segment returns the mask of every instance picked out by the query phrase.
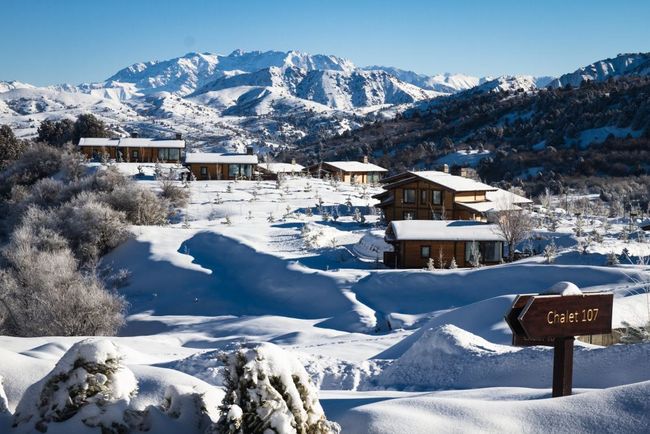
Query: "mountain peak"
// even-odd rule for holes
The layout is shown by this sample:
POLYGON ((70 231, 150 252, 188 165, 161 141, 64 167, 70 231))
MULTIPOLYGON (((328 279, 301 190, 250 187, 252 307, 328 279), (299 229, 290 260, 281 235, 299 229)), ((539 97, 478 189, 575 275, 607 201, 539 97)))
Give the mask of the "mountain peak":
POLYGON ((611 77, 613 78, 632 75, 645 76, 650 75, 650 53, 624 53, 619 54, 615 57, 601 60, 580 68, 571 73, 565 74, 549 83, 549 86, 554 88, 563 87, 567 85, 574 87, 579 87, 582 81, 604 81, 611 77))

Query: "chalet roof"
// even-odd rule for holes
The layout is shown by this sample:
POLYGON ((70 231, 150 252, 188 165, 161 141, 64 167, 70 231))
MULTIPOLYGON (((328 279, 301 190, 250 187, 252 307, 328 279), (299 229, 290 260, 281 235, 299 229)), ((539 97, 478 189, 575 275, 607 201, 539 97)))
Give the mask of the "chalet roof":
POLYGON ((495 191, 498 189, 491 186, 465 177, 453 175, 440 171, 410 171, 409 173, 419 178, 436 183, 444 187, 457 192, 476 191, 495 191))
POLYGON ((503 237, 499 232, 496 225, 470 221, 438 220, 402 220, 400 221, 392 221, 388 227, 386 233, 386 239, 389 241, 406 241, 410 240, 419 241, 505 241, 503 237))
POLYGON ((277 174, 280 173, 294 173, 303 171, 305 167, 299 164, 283 163, 258 163, 258 168, 268 171, 268 172, 277 174))
POLYGON ((131 147, 154 148, 185 148, 185 140, 172 140, 148 138, 100 138, 90 137, 88 138, 80 138, 78 146, 82 147, 86 146, 103 147, 131 147))
POLYGON ((497 191, 490 191, 486 192, 486 199, 492 202, 498 203, 499 202, 509 204, 529 204, 533 201, 527 198, 510 192, 506 190, 500 189, 495 190, 497 191))
POLYGON ((387 172, 387 169, 381 167, 377 165, 370 163, 366 163, 354 161, 328 161, 322 163, 333 167, 344 172, 387 172))
POLYGON ((484 201, 480 202, 454 202, 458 205, 469 209, 476 212, 481 213, 495 212, 509 210, 520 210, 521 208, 517 205, 512 203, 506 202, 501 202, 484 201))
POLYGON ((188 163, 225 164, 258 164, 258 159, 257 155, 226 153, 210 153, 192 152, 185 155, 185 162, 188 163))

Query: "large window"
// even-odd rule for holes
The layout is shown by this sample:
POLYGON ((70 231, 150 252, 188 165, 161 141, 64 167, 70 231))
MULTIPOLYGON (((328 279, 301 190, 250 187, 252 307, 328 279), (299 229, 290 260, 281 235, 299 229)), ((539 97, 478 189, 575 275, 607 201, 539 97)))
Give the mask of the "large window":
POLYGON ((380 173, 376 172, 369 172, 367 176, 368 182, 369 183, 378 183, 380 180, 380 173))
POLYGON ((482 242, 484 260, 487 262, 497 262, 501 261, 502 257, 502 242, 482 242))
POLYGON ((443 192, 438 190, 432 190, 432 203, 435 205, 441 205, 443 201, 443 192))
POLYGON ((428 246, 420 246, 420 257, 423 258, 430 258, 430 253, 431 247, 427 245, 428 246))
POLYGON ((248 164, 229 164, 229 177, 232 178, 244 178, 242 177, 251 178, 252 176, 252 165, 248 164))
POLYGON ((405 203, 409 203, 414 204, 416 201, 416 190, 414 189, 404 189, 403 192, 403 202, 405 203))
POLYGON ((425 204, 428 202, 428 194, 427 190, 420 190, 420 203, 424 205, 425 204))
POLYGON ((158 150, 158 160, 163 161, 180 160, 180 150, 176 148, 161 148, 159 149, 158 150))

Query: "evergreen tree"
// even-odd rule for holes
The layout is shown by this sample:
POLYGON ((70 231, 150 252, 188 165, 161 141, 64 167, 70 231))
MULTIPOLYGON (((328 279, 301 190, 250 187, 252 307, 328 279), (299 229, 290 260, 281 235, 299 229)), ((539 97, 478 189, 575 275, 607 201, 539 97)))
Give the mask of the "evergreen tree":
POLYGON ((110 137, 110 132, 104 122, 97 118, 91 114, 81 114, 74 123, 72 138, 74 144, 78 144, 81 137, 90 137, 105 138, 110 137))
POLYGON ((64 119, 60 121, 45 120, 41 123, 38 129, 38 141, 46 143, 55 146, 60 147, 67 143, 72 141, 75 124, 71 119, 64 119))
POLYGON ((0 125, 0 168, 2 168, 10 162, 18 159, 25 149, 25 143, 15 137, 14 133, 8 125, 0 125))

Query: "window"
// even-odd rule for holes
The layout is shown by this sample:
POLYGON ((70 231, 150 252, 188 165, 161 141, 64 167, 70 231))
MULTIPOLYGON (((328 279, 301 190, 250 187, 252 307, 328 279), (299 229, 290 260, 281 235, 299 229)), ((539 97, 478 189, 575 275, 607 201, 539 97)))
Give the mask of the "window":
POLYGON ((368 182, 374 184, 374 183, 378 183, 380 179, 380 174, 377 172, 369 172, 367 176, 368 182))
POLYGON ((416 201, 416 190, 414 189, 404 189, 403 192, 403 202, 406 203, 413 203, 413 205, 416 201))
POLYGON ((415 218, 415 211, 404 211, 403 214, 403 220, 414 220, 415 218))
POLYGON ((229 178, 243 178, 241 177, 252 178, 252 165, 248 164, 230 164, 228 167, 229 178))
POLYGON ((200 169, 200 175, 203 177, 208 175, 208 168, 205 166, 201 166, 200 169))
POLYGON ((497 262, 501 261, 502 257, 502 242, 482 242, 483 251, 483 255, 486 262, 497 262))
POLYGON ((169 154, 168 155, 168 160, 180 160, 180 149, 174 148, 168 150, 169 154))
POLYGON ((441 205, 443 201, 442 199, 443 197, 442 191, 436 190, 432 190, 432 203, 435 205, 441 205))
POLYGON ((472 264, 477 264, 481 262, 481 255, 479 245, 480 243, 473 241, 465 243, 465 262, 472 264))
POLYGON ((428 195, 427 190, 420 190, 420 202, 421 204, 425 204, 427 203, 427 199, 428 195))
POLYGON ((426 245, 428 246, 420 246, 420 257, 423 258, 430 258, 430 246, 426 245))
POLYGON ((176 148, 159 148, 158 151, 158 160, 162 161, 179 160, 180 160, 180 150, 176 148))
POLYGON ((139 158, 139 151, 137 150, 132 150, 132 159, 134 160, 138 160, 139 158))

